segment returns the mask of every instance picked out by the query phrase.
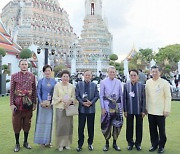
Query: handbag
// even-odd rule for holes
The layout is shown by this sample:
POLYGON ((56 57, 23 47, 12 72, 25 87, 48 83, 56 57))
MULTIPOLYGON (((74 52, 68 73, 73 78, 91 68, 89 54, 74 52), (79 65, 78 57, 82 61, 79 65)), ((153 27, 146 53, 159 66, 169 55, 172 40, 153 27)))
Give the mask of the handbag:
POLYGON ((66 116, 71 116, 78 115, 78 105, 72 104, 70 104, 65 110, 66 112, 66 116))

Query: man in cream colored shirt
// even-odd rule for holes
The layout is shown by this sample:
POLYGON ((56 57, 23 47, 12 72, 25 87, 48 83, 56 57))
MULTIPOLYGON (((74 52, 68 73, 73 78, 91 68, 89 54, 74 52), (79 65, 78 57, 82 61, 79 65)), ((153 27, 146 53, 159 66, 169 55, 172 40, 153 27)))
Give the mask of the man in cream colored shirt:
POLYGON ((158 153, 162 153, 164 152, 164 148, 167 138, 166 140, 165 125, 165 120, 168 115, 169 115, 171 108, 171 101, 170 84, 165 80, 160 77, 160 75, 159 68, 156 66, 152 66, 151 69, 152 79, 149 79, 146 84, 146 107, 148 115, 149 125, 150 135, 152 147, 148 150, 151 152, 155 151, 158 148, 158 153), (158 131, 157 129, 158 127, 158 131))

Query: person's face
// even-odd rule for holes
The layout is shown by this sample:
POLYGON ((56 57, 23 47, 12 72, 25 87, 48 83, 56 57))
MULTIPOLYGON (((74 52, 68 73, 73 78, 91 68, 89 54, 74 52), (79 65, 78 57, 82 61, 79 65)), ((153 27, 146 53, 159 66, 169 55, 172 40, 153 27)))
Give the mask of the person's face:
POLYGON ((69 75, 67 74, 63 74, 61 78, 62 82, 67 83, 69 82, 69 75))
POLYGON ((21 61, 19 64, 19 66, 22 72, 23 71, 27 71, 28 69, 28 62, 26 61, 21 61))
POLYGON ((84 79, 86 82, 90 82, 92 78, 92 74, 91 71, 86 71, 84 74, 84 79))
POLYGON ((108 71, 108 76, 110 79, 114 79, 116 75, 116 70, 112 68, 109 68, 108 71))
POLYGON ((160 77, 160 73, 158 68, 153 68, 151 71, 151 73, 154 80, 155 78, 155 80, 159 78, 160 77))
POLYGON ((136 83, 138 80, 138 74, 136 72, 132 71, 130 73, 130 78, 131 82, 136 83))
POLYGON ((51 78, 51 74, 52 72, 50 68, 46 68, 44 73, 45 77, 49 78, 50 76, 51 78))

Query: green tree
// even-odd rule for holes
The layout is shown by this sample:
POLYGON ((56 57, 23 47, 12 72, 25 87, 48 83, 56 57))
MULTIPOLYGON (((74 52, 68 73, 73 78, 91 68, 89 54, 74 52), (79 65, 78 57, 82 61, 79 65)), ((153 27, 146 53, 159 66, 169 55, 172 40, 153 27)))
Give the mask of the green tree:
POLYGON ((168 65, 165 65, 164 69, 164 73, 165 73, 169 74, 171 70, 171 65, 167 64, 168 65))
POLYGON ((111 54, 109 57, 110 60, 109 65, 111 65, 115 67, 117 71, 119 71, 120 74, 123 74, 124 67, 123 66, 123 62, 120 63, 115 61, 118 60, 118 56, 115 54, 111 54))
POLYGON ((27 49, 23 49, 20 53, 20 58, 23 59, 27 59, 32 57, 32 53, 31 50, 27 49))
POLYGON ((116 70, 119 71, 120 74, 123 74, 124 68, 123 62, 119 63, 120 62, 116 62, 115 65, 116 70))
POLYGON ((109 65, 114 65, 114 63, 115 62, 111 61, 110 60, 109 65))
POLYGON ((177 64, 179 60, 180 62, 180 44, 175 44, 173 45, 169 45, 165 47, 159 49, 159 52, 155 55, 155 59, 157 63, 162 69, 162 71, 167 72, 168 69, 170 69, 166 66, 171 66, 170 70, 176 70, 177 68, 177 64))
POLYGON ((140 69, 144 70, 149 67, 149 65, 150 61, 154 58, 154 54, 152 49, 148 48, 144 49, 140 49, 138 53, 135 55, 133 57, 129 62, 129 68, 132 69, 140 69))
POLYGON ((61 64, 62 65, 55 66, 53 70, 54 71, 54 75, 57 76, 59 72, 60 73, 64 68, 65 70, 66 66, 61 64))
POLYGON ((134 69, 138 69, 140 67, 137 67, 137 65, 131 61, 128 63, 128 69, 130 70, 134 69))
POLYGON ((3 58, 6 54, 6 51, 2 48, 0 48, 0 74, 2 74, 2 56, 3 58))
POLYGON ((118 56, 115 54, 111 54, 109 57, 110 60, 114 62, 117 60, 118 60, 118 56))
POLYGON ((153 50, 149 48, 145 48, 147 49, 141 49, 139 50, 140 54, 141 57, 143 61, 147 64, 151 63, 150 62, 154 57, 153 50))
POLYGON ((10 74, 10 71, 8 65, 4 64, 5 65, 2 65, 3 74, 10 74))

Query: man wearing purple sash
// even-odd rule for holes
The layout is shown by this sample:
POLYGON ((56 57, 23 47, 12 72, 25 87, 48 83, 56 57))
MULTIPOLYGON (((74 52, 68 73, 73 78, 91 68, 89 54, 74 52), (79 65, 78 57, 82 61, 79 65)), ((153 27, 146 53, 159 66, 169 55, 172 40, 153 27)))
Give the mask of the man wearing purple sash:
POLYGON ((117 140, 121 130, 123 123, 123 117, 122 113, 123 111, 122 92, 122 88, 120 80, 119 80, 115 78, 116 74, 116 70, 114 66, 110 66, 107 71, 108 71, 108 78, 105 79, 101 81, 100 86, 100 92, 101 112, 101 129, 106 141, 106 143, 103 149, 103 151, 108 151, 109 149, 109 139, 111 138, 111 134, 112 134, 113 140, 113 147, 116 151, 120 151, 120 147, 117 146, 116 141, 117 140), (112 129, 113 126, 113 131, 112 129))

